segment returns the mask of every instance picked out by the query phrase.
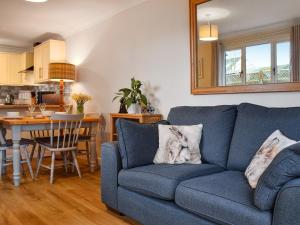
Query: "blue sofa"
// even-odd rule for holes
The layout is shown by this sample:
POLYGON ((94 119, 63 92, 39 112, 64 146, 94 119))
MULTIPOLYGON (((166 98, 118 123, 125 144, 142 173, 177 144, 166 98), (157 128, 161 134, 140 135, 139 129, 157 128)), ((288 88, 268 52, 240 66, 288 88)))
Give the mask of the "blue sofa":
MULTIPOLYGON (((171 109, 168 118, 169 124, 180 125, 190 125, 202 123, 204 128, 200 146, 202 157, 202 165, 172 165, 162 164, 158 165, 150 164, 127 169, 123 169, 118 142, 106 143, 102 145, 101 191, 102 201, 109 207, 132 218, 145 225, 200 225, 223 224, 246 225, 300 225, 300 178, 293 179, 279 188, 275 203, 271 210, 260 210, 254 203, 254 190, 250 187, 245 177, 244 172, 257 150, 268 136, 274 131, 278 129, 291 139, 300 140, 300 108, 268 108, 246 103, 236 106, 188 107, 184 106, 171 109)), ((141 154, 148 150, 141 148, 141 154)))

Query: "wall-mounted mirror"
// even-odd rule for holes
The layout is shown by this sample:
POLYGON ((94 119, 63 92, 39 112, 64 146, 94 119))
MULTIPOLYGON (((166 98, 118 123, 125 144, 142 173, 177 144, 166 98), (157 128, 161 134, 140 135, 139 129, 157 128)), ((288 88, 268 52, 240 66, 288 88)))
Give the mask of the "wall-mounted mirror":
POLYGON ((277 1, 271 0, 253 0, 249 1, 231 0, 190 0, 191 51, 191 64, 192 68, 191 83, 192 94, 231 93, 288 91, 300 91, 300 0, 294 0, 277 1))

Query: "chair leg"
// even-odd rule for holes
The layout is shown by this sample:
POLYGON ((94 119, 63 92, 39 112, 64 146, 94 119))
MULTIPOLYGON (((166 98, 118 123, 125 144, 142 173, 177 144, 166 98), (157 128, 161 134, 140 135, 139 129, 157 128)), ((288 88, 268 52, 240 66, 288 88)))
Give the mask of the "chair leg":
POLYGON ((6 164, 7 160, 7 155, 6 151, 3 151, 3 157, 2 162, 3 164, 2 165, 4 165, 4 166, 2 166, 2 170, 2 174, 6 174, 7 166, 6 167, 4 164, 6 164))
POLYGON ((52 184, 53 184, 54 174, 55 158, 55 152, 52 152, 51 167, 50 182, 52 184))
POLYGON ((30 174, 32 178, 32 180, 34 180, 34 176, 31 164, 30 156, 28 152, 28 146, 25 146, 24 149, 26 160, 29 170, 30 174))
POLYGON ((2 170, 4 166, 2 165, 4 165, 3 160, 3 155, 4 151, 0 151, 0 180, 2 180, 2 170))
MULTIPOLYGON (((73 155, 73 151, 71 152, 69 152, 70 161, 72 162, 72 168, 71 172, 74 173, 75 169, 74 159, 73 155)), ((77 155, 76 151, 75 154, 76 155, 77 155)))
POLYGON ((35 178, 37 178, 39 173, 40 167, 42 163, 45 151, 45 149, 43 148, 41 148, 41 153, 38 155, 40 155, 38 159, 37 170, 36 171, 35 178))
MULTIPOLYGON (((21 168, 23 176, 27 175, 25 173, 24 165, 23 164, 23 160, 22 153, 20 150, 20 160, 21 168)), ((20 147, 20 149, 24 148, 25 147, 20 147)))
POLYGON ((90 150, 89 141, 87 141, 85 142, 86 146, 86 155, 88 164, 90 167, 90 150))
POLYGON ((68 170, 68 163, 67 156, 67 152, 61 152, 63 158, 65 171, 67 174, 68 170))
POLYGON ((77 159, 76 153, 75 150, 72 151, 73 161, 77 170, 78 174, 80 178, 82 177, 81 174, 79 166, 77 159))
POLYGON ((37 159, 37 161, 36 163, 38 164, 39 162, 39 160, 41 156, 41 147, 42 146, 38 145, 37 159))
POLYGON ((36 143, 34 143, 32 147, 32 150, 30 154, 30 160, 31 162, 34 156, 36 145, 36 143))

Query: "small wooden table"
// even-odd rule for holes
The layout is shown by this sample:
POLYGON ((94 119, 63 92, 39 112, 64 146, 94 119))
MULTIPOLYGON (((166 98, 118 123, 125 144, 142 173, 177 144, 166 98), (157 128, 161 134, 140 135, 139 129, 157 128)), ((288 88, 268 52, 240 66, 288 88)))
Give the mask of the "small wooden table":
MULTIPOLYGON (((50 130, 50 118, 37 119, 30 117, 25 117, 21 119, 7 119, 0 117, 1 128, 8 129, 12 130, 13 152, 13 182, 15 186, 20 186, 20 145, 19 145, 21 138, 21 131, 46 130, 50 130)), ((90 153, 90 171, 93 172, 96 170, 97 161, 96 140, 96 136, 99 120, 99 118, 93 117, 84 117, 81 128, 91 128, 90 153)), ((58 124, 53 124, 53 128, 57 128, 58 124)))
POLYGON ((110 141, 116 141, 117 139, 116 127, 115 124, 117 119, 122 118, 135 121, 141 123, 154 123, 159 121, 162 119, 162 115, 158 114, 134 114, 116 113, 111 113, 110 116, 110 141))

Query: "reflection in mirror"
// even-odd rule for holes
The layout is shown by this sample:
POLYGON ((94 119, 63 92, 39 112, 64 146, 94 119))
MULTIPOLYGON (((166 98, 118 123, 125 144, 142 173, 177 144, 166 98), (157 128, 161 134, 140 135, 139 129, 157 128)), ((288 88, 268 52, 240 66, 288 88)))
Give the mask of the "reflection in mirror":
POLYGON ((283 1, 276 1, 275 5, 273 0, 261 0, 243 1, 243 3, 239 0, 214 0, 197 5, 196 11, 197 21, 197 38, 196 65, 194 81, 195 88, 202 88, 224 86, 257 85, 273 84, 293 82, 299 82, 300 42, 300 1, 289 0, 283 1))

